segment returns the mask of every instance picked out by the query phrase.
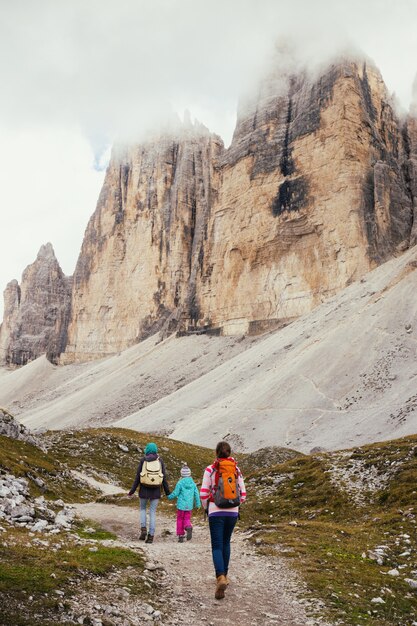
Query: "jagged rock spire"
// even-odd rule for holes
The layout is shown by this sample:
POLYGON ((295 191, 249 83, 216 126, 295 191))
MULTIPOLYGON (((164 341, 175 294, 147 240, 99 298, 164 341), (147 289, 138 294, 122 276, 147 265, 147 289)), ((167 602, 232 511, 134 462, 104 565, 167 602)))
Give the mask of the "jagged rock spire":
POLYGON ((41 246, 35 261, 24 270, 20 286, 16 280, 9 282, 4 293, 4 316, 0 331, 0 358, 2 362, 13 365, 22 365, 45 353, 54 362, 65 348, 67 327, 70 310, 72 279, 64 275, 57 260, 51 242, 41 246))

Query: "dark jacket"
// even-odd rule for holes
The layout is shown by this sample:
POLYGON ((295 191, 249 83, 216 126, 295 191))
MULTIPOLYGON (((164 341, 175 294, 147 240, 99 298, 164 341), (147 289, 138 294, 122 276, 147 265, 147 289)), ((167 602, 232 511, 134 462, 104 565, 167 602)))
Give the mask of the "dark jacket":
POLYGON ((163 481, 162 486, 166 495, 169 495, 170 491, 167 479, 165 466, 162 458, 155 454, 148 454, 140 460, 136 476, 129 495, 133 495, 135 492, 138 486, 140 486, 139 491, 139 498, 150 499, 159 499, 161 496, 161 486, 152 487, 147 485, 142 485, 140 482, 140 476, 144 461, 153 461, 159 458, 161 464, 163 475, 163 481))

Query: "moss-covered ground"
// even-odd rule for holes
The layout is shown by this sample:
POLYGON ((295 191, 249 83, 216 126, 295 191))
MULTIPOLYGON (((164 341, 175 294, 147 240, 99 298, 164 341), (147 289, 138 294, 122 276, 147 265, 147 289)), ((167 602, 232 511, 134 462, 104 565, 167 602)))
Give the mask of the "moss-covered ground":
POLYGON ((68 470, 68 466, 60 462, 54 452, 48 453, 38 447, 26 442, 13 439, 0 435, 0 472, 12 474, 17 477, 27 478, 30 493, 34 497, 43 495, 48 499, 61 499, 68 503, 93 499, 97 495, 96 491, 76 481, 68 470), (41 481, 45 484, 40 487, 37 481, 41 481))
MULTIPOLYGON (((75 538, 66 534, 60 534, 49 537, 30 536, 26 529, 7 527, 6 533, 2 534, 0 546, 0 624, 10 626, 29 626, 43 624, 53 626, 66 623, 60 616, 68 605, 68 601, 77 594, 80 587, 94 591, 96 583, 99 579, 104 579, 113 571, 120 572, 119 585, 127 584, 133 575, 136 580, 135 593, 144 567, 144 560, 142 556, 126 548, 104 546, 98 540, 93 544, 79 545, 75 538)), ((101 532, 88 534, 89 538, 99 539, 101 532)), ((147 594, 142 582, 141 593, 147 594)), ((79 535, 88 535, 81 528, 79 535)))
POLYGON ((140 433, 125 429, 104 428, 102 429, 87 429, 79 431, 72 431, 50 432, 45 434, 43 439, 55 458, 70 468, 82 471, 86 471, 100 480, 106 478, 120 485, 128 491, 132 485, 140 459, 143 455, 144 448, 149 441, 155 442, 158 447, 158 451, 166 466, 170 485, 174 485, 179 478, 182 463, 187 462, 196 480, 200 479, 206 465, 213 461, 213 451, 203 447, 188 444, 159 436, 140 433), (120 446, 127 448, 125 452, 120 446))
POLYGON ((252 530, 252 539, 263 553, 281 555, 289 558, 307 583, 312 595, 321 599, 325 604, 329 619, 338 620, 347 625, 370 624, 377 626, 410 626, 417 618, 417 593, 404 579, 417 579, 417 499, 417 436, 376 444, 348 451, 340 455, 325 454, 298 457, 269 469, 259 471, 247 477, 249 498, 242 512, 243 523, 252 530), (366 475, 370 469, 383 487, 376 489, 365 481, 360 490, 360 498, 355 498, 355 481, 361 481, 360 470, 366 475), (353 484, 341 478, 359 459, 362 467, 353 475, 353 484), (339 471, 335 480, 333 470, 336 457, 339 471), (399 575, 391 575, 394 568, 399 575), (378 564, 378 553, 383 555, 378 564))
MULTIPOLYGON (((366 624, 374 626, 411 626, 417 619, 417 593, 405 579, 417 580, 417 436, 379 443, 339 453, 300 455, 293 451, 271 448, 238 457, 246 478, 248 501, 242 508, 240 527, 248 532, 260 552, 289 558, 304 580, 311 596, 322 600, 325 614, 330 622, 355 626, 366 624)), ((43 438, 48 453, 26 444, 0 437, 0 469, 29 479, 32 494, 72 501, 99 498, 98 493, 72 479, 69 469, 76 469, 100 479, 112 481, 128 491, 133 481, 139 460, 148 441, 155 440, 166 463, 171 489, 178 479, 182 462, 188 462, 196 481, 200 482, 204 467, 213 460, 213 450, 156 436, 120 429, 107 428, 46 433, 43 438), (46 483, 42 490, 30 478, 39 477, 46 483)), ((6 601, 1 603, 0 623, 26 625, 24 614, 15 623, 7 615, 13 598, 38 616, 36 623, 52 625, 57 605, 54 590, 60 588, 70 596, 81 580, 90 581, 115 568, 133 563, 139 573, 142 566, 140 559, 134 552, 101 546, 93 553, 69 539, 63 551, 43 551, 29 539, 25 530, 12 529, 5 525, 6 531, 0 537, 0 594, 6 601)), ((78 536, 102 540, 110 537, 93 524, 77 530, 78 536)), ((136 506, 138 502, 123 497, 112 497, 118 504, 136 506)), ((174 511, 164 498, 166 510, 174 511)))

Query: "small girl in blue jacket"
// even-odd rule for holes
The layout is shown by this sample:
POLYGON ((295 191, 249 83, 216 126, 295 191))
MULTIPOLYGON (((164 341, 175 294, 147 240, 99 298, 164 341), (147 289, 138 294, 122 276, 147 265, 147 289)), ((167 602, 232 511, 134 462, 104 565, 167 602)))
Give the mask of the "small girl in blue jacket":
POLYGON ((181 478, 177 483, 174 490, 168 495, 168 499, 172 499, 177 498, 177 523, 176 532, 179 542, 183 542, 186 534, 187 540, 191 540, 192 534, 191 514, 195 504, 198 509, 201 505, 198 488, 191 476, 191 470, 185 463, 181 469, 181 478))

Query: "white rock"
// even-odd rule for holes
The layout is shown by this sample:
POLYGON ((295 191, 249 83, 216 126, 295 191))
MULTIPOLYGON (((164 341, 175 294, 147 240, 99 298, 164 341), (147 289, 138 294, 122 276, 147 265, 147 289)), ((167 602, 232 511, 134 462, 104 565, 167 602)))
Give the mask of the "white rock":
POLYGON ((145 563, 145 569, 150 570, 148 571, 153 571, 157 570, 160 566, 153 562, 149 562, 149 561, 145 563))
POLYGON ((417 580, 406 578, 405 581, 412 589, 417 589, 417 580))
POLYGON ((398 569, 392 569, 387 572, 387 574, 391 576, 395 577, 399 576, 399 572, 398 569))
POLYGON ((47 520, 38 520, 32 527, 32 531, 38 532, 42 532, 48 525, 48 524, 47 520))
POLYGON ((66 511, 61 511, 56 515, 55 519, 55 523, 57 526, 68 527, 69 523, 69 519, 65 512, 66 511))
POLYGON ((26 518, 31 519, 34 513, 34 509, 31 507, 26 505, 20 504, 18 506, 14 507, 11 514, 12 518, 26 518))
POLYGON ((120 444, 119 443, 118 448, 124 452, 129 452, 129 448, 126 446, 122 444, 120 444))
POLYGON ((371 603, 378 604, 385 604, 385 601, 380 597, 376 597, 371 599, 371 603))

